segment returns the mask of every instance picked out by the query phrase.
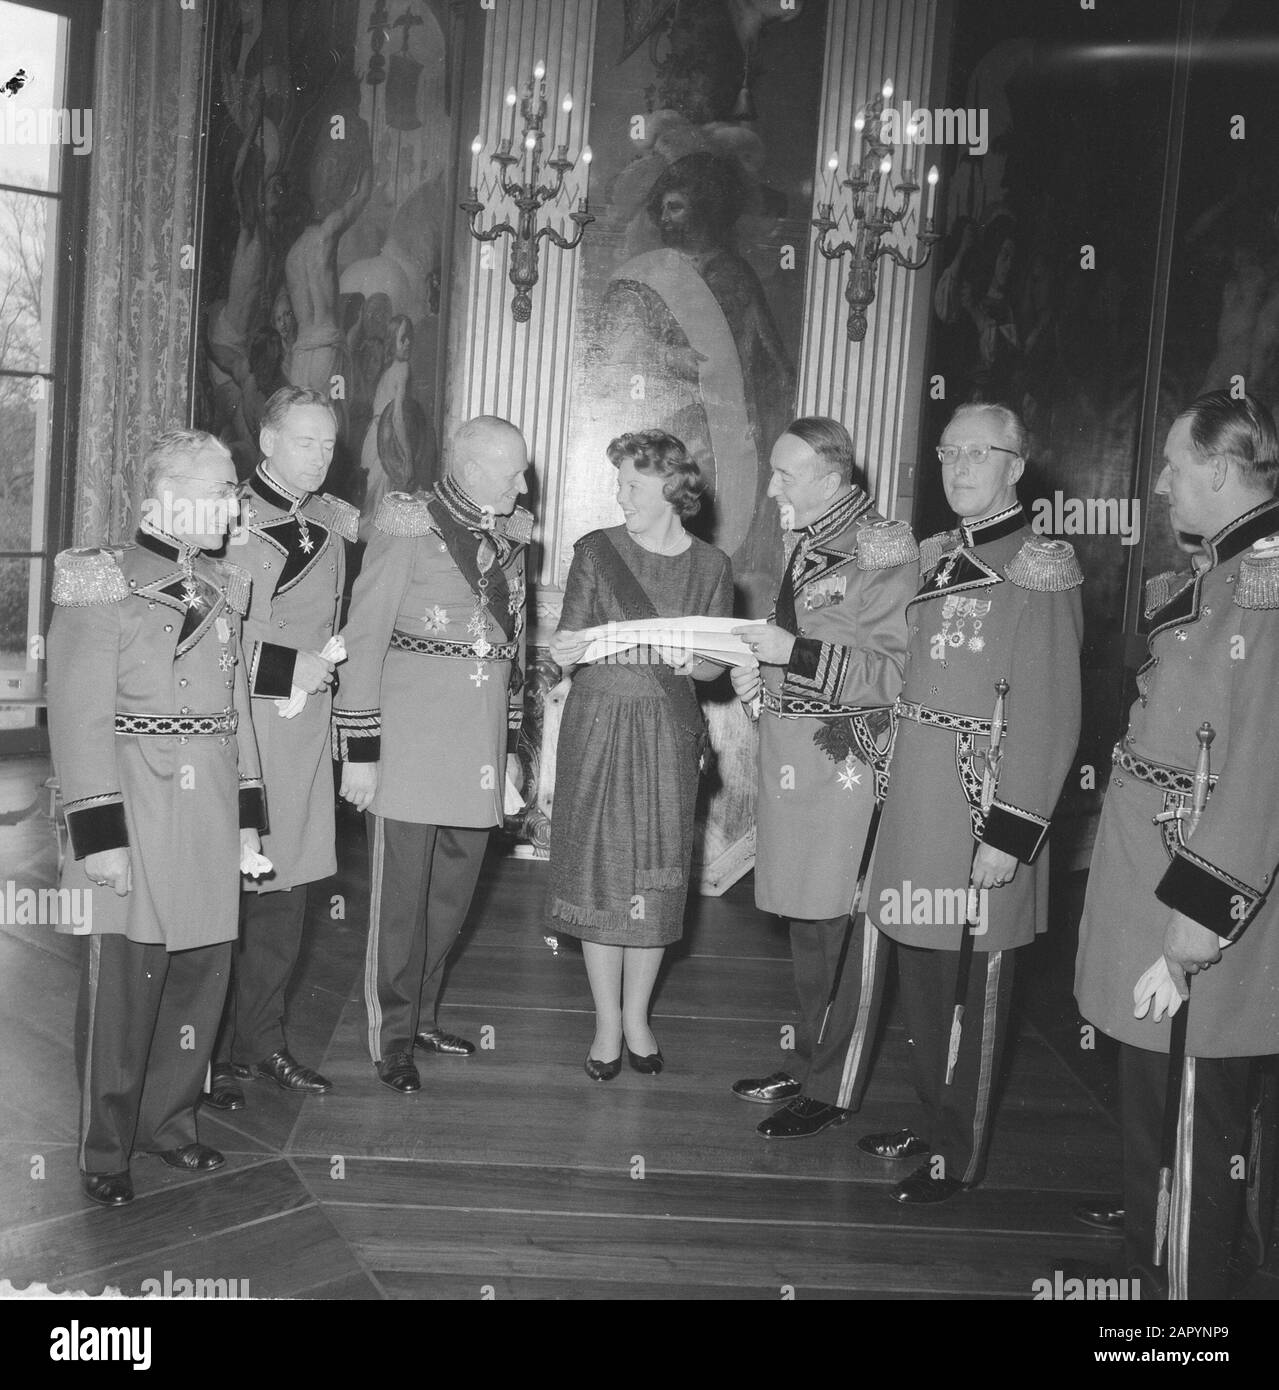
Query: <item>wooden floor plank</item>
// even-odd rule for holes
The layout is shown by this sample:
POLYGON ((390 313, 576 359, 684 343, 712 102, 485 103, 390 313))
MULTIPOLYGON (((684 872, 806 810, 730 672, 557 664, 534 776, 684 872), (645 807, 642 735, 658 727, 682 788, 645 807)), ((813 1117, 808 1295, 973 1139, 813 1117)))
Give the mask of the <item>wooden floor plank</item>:
POLYGON ((980 1292, 1029 1297, 1034 1279, 1048 1275, 1065 1260, 1097 1260, 1097 1246, 1086 1236, 1057 1236, 1042 1240, 994 1234, 928 1232, 723 1223, 656 1222, 626 1217, 604 1219, 580 1215, 531 1215, 433 1209, 334 1209, 333 1219, 380 1281, 385 1270, 448 1273, 483 1284, 498 1278, 548 1277, 606 1282, 744 1284, 777 1291, 796 1285, 864 1292, 980 1292))

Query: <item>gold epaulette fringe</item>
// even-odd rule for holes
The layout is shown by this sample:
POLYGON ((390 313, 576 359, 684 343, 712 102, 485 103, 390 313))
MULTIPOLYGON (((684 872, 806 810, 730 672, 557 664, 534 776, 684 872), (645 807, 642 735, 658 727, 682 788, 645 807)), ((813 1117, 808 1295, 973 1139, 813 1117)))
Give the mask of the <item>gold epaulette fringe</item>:
POLYGON ((429 533, 434 525, 425 495, 412 495, 404 492, 392 491, 384 496, 375 518, 376 529, 390 536, 405 537, 421 536, 429 533))
POLYGON ((879 520, 860 528, 857 534, 857 566, 862 571, 893 568, 919 559, 920 551, 908 524, 903 520, 879 520))
POLYGON ((1242 608, 1258 610, 1279 608, 1279 536, 1272 536, 1257 542, 1242 561, 1234 592, 1234 602, 1242 608))
POLYGON ((511 516, 503 519, 502 531, 506 538, 518 544, 527 544, 531 539, 533 527, 533 516, 530 511, 522 507, 517 506, 511 516))
POLYGON ((926 574, 935 568, 945 554, 955 549, 962 542, 962 534, 957 528, 948 531, 937 533, 919 543, 919 553, 921 574, 926 574))
POLYGON ((247 613, 250 597, 252 580, 248 571, 236 564, 224 563, 222 567, 223 588, 227 604, 236 612, 242 616, 247 613))
POLYGON ((1193 578, 1193 574, 1188 571, 1171 570, 1158 574, 1147 581, 1144 593, 1144 613, 1147 618, 1152 616, 1171 601, 1193 578))
POLYGON ((358 538, 359 510, 351 504, 326 492, 318 500, 327 506, 328 514, 325 524, 333 531, 349 542, 355 542, 358 538))
POLYGON ((56 556, 52 598, 56 605, 70 607, 84 607, 117 602, 129 596, 129 586, 119 566, 117 554, 110 550, 95 547, 64 550, 56 556))
POLYGON ((1019 587, 1032 591, 1063 592, 1083 584, 1084 577, 1078 563, 1073 546, 1067 541, 1035 536, 1027 539, 1006 568, 1006 578, 1019 587))

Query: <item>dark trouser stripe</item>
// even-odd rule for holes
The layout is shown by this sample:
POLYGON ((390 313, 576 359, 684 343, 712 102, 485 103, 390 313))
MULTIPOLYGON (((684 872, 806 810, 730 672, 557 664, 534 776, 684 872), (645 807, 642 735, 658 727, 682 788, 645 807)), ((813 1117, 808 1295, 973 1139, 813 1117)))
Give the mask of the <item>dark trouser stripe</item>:
POLYGON ((841 1108, 849 1108, 854 1094, 860 1091, 859 1080, 864 1082, 863 1071, 878 1004, 876 970, 884 945, 879 930, 864 918, 862 925, 863 934, 860 989, 855 1023, 846 1053, 837 1102, 841 1108))
POLYGON ((995 1061, 998 1054, 997 1042, 1000 1025, 999 1008, 999 989, 1003 952, 993 952, 988 955, 984 1003, 982 1012, 980 1068, 974 1109, 970 1161, 962 1180, 967 1183, 975 1181, 984 1164, 995 1061))
POLYGON ((375 1063, 381 1060, 381 1044, 380 1040, 382 1017, 378 991, 378 940, 381 920, 385 841, 385 825, 383 817, 372 814, 369 818, 373 828, 370 847, 370 902, 364 978, 364 992, 368 1025, 368 1044, 371 1057, 375 1063))
POLYGON ((1196 1058, 1187 1056, 1184 1061, 1179 1106, 1166 1259, 1170 1300, 1184 1301, 1189 1298, 1189 1265, 1190 1225, 1193 1197, 1194 1115, 1196 1074, 1196 1058))
POLYGON ((79 1166, 82 1172, 86 1171, 86 1147, 92 1111, 93 1077, 93 1063, 98 986, 100 975, 101 949, 102 935, 90 935, 87 944, 87 1018, 85 1036, 83 1041, 84 1053, 81 1093, 79 1166))

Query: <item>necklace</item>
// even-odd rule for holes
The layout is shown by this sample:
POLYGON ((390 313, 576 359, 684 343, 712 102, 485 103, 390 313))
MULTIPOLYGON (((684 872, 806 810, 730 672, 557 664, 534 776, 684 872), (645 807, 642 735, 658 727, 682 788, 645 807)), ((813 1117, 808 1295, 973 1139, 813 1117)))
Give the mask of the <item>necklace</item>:
POLYGON ((681 529, 679 536, 673 546, 664 547, 652 543, 639 534, 631 533, 632 539, 643 548, 652 553, 665 556, 672 556, 681 553, 688 548, 691 543, 691 539, 687 532, 681 529))

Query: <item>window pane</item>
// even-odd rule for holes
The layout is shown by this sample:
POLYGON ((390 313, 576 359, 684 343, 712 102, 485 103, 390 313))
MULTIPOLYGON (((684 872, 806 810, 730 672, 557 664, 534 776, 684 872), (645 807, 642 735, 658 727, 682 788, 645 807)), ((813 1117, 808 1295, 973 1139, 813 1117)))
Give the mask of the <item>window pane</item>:
POLYGON ((40 631, 40 598, 45 562, 42 558, 26 560, 0 560, 0 729, 29 727, 35 720, 35 699, 40 690, 41 666, 35 658, 40 654, 32 640, 40 631))
POLYGON ((52 332, 55 310, 56 246, 59 201, 37 194, 28 194, 0 188, 0 367, 8 371, 49 371, 52 354, 52 332))
POLYGON ((59 186, 62 150, 67 143, 89 155, 93 141, 92 114, 89 110, 64 110, 67 19, 13 3, 0 2, 0 31, 4 43, 0 55, 0 89, 5 97, 0 103, 0 181, 28 188, 56 190, 59 186))
POLYGON ((47 384, 42 378, 0 377, 0 552, 46 550, 45 519, 47 505, 50 438, 50 406, 47 384))

